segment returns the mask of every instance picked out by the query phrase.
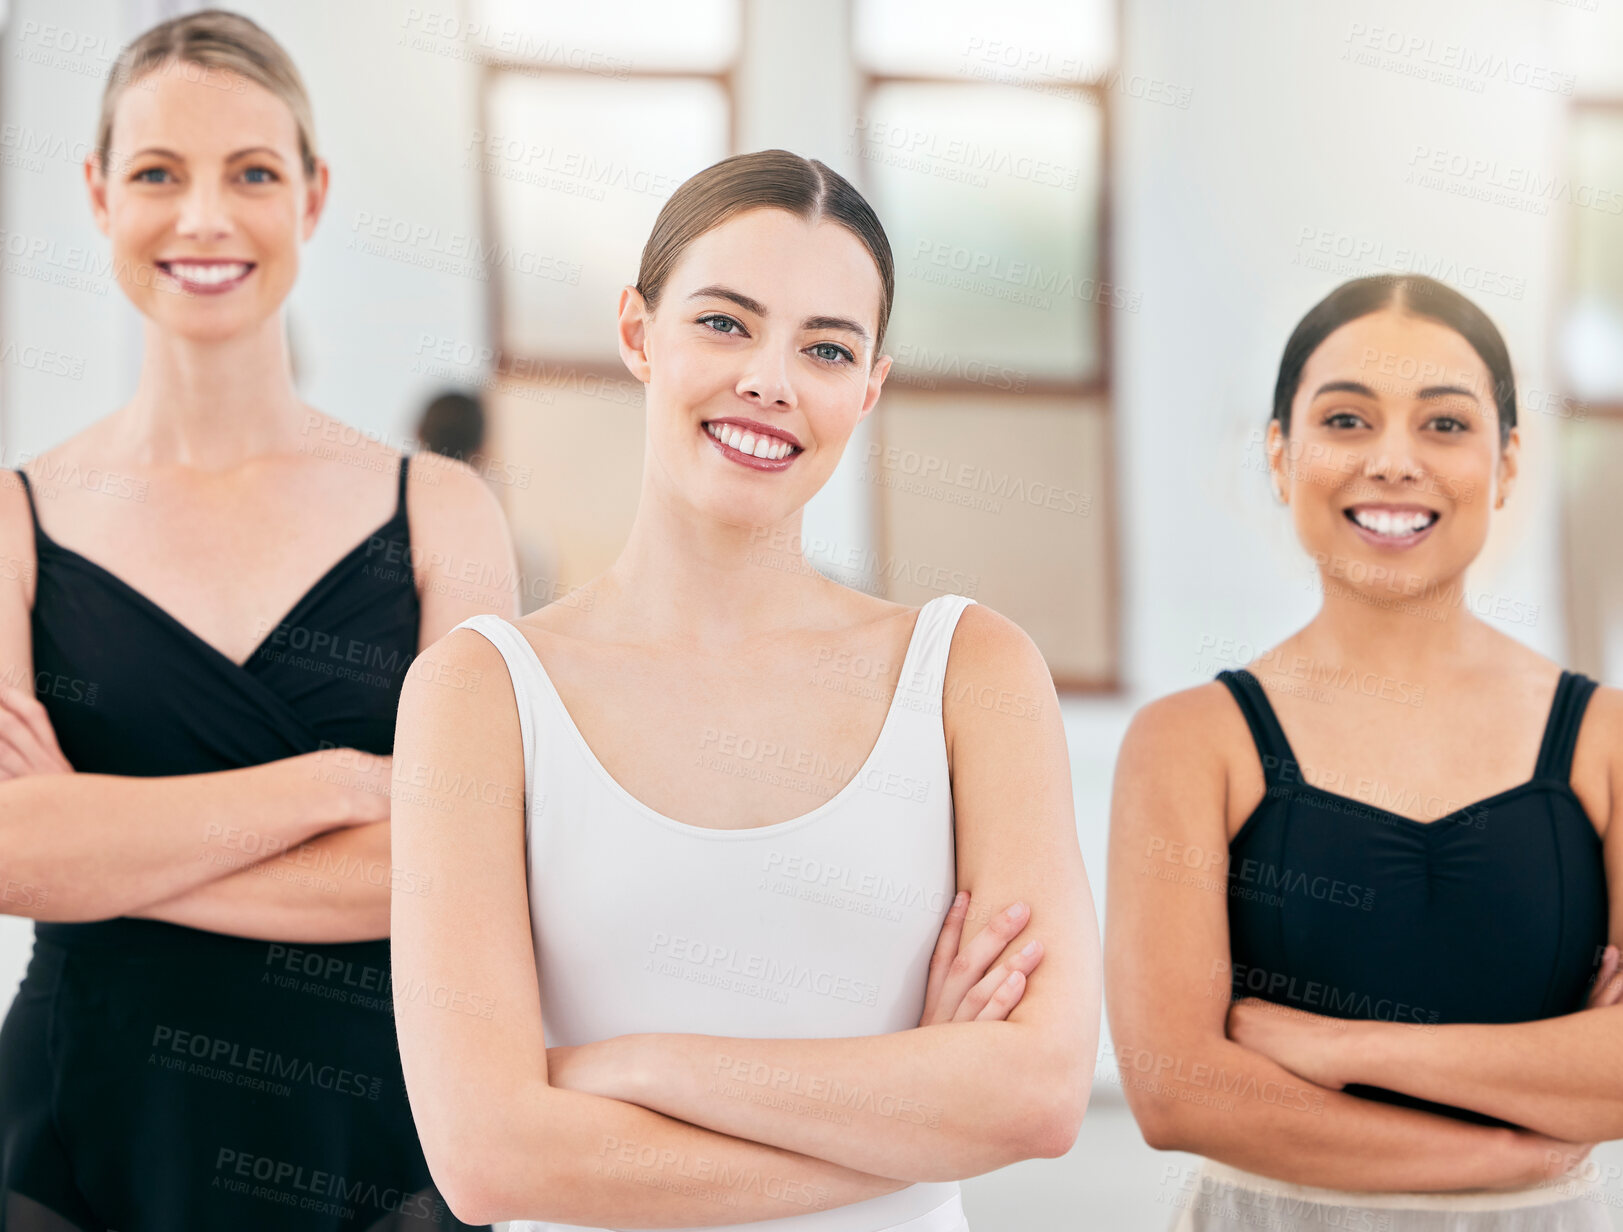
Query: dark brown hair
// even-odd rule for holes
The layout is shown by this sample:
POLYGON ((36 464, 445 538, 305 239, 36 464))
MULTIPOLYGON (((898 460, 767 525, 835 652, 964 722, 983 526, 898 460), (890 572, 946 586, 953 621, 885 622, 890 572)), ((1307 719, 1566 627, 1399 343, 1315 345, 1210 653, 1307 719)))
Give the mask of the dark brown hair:
POLYGON ((1500 333, 1488 316, 1465 296, 1437 280, 1421 275, 1375 275, 1347 281, 1333 290, 1302 318, 1285 346, 1276 382, 1272 415, 1285 435, 1289 435, 1291 408, 1307 360, 1329 334, 1350 321, 1388 308, 1441 323, 1460 335, 1475 350, 1488 369, 1492 383, 1502 449, 1517 421, 1516 393, 1508 350, 1500 333))
POLYGON ((895 283, 894 262, 887 237, 873 210, 851 183, 817 159, 809 160, 779 148, 730 156, 693 175, 676 189, 659 213, 642 254, 636 286, 651 311, 656 309, 666 280, 690 242, 736 215, 755 208, 780 208, 807 222, 829 220, 847 228, 864 244, 876 264, 883 287, 873 351, 876 357, 884 340, 894 296, 895 283))

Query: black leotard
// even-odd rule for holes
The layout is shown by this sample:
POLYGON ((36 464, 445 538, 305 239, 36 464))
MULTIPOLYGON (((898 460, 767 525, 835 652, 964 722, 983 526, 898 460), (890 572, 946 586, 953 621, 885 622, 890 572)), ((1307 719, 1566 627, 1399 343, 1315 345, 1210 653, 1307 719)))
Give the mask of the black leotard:
MULTIPOLYGON (((1229 918, 1233 997, 1254 996, 1333 1017, 1425 1024, 1519 1022, 1561 1015, 1581 1009, 1608 939, 1608 897, 1600 838, 1568 783, 1578 729, 1595 681, 1563 671, 1530 780, 1426 823, 1307 783, 1262 687, 1248 671, 1219 673, 1246 718, 1261 758, 1267 785, 1266 795, 1229 844, 1229 918)), ((1494 1118, 1369 1087, 1349 1086, 1349 1092, 1500 1125, 1494 1118)))
MULTIPOLYGON (((27 1232, 76 1228, 130 1232, 230 1229, 330 1232, 418 1227, 461 1228, 432 1185, 408 1107, 394 1029, 388 940, 322 945, 251 940, 137 917, 85 923, 36 923, 33 958, 0 1032, 0 1231, 27 1232)), ((31 620, 36 692, 75 771, 136 776, 180 775, 255 765, 331 746, 389 754, 400 690, 418 645, 419 619, 405 500, 408 459, 402 456, 396 512, 316 581, 240 666, 108 570, 35 529, 37 584, 31 620)), ((246 863, 259 842, 223 815, 199 847, 201 859, 246 863)), ((390 868, 325 867, 288 860, 261 865, 268 875, 334 882, 345 876, 388 880, 390 868)))

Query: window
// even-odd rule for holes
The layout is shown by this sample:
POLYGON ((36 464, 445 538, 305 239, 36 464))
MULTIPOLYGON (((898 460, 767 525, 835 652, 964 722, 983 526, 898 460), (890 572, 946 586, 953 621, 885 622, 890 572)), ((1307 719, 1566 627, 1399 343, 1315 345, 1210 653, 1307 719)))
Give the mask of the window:
MULTIPOLYGON (((1547 410, 1561 417, 1561 479, 1565 575, 1570 667, 1611 683, 1623 680, 1623 539, 1623 493, 1615 479, 1623 468, 1623 56, 1617 45, 1618 28, 1609 33, 1582 26, 1589 35, 1577 42, 1586 58, 1603 57, 1602 63, 1582 62, 1578 75, 1581 91, 1570 106, 1566 179, 1551 190, 1567 203, 1566 294, 1558 331, 1565 395, 1531 411, 1547 410)), ((1586 11, 1574 15, 1573 22, 1620 24, 1617 15, 1586 11)))
POLYGON ((1106 177, 1115 34, 1113 3, 983 5, 941 0, 854 0, 853 42, 863 81, 855 132, 865 193, 886 225, 897 263, 897 295, 886 351, 896 357, 860 474, 875 490, 878 553, 890 598, 916 604, 945 589, 958 589, 998 608, 1032 634, 1062 690, 1115 688, 1117 585, 1110 481, 1112 454, 1108 347, 1112 313, 1137 310, 1137 297, 1112 284, 1108 269, 1106 177))

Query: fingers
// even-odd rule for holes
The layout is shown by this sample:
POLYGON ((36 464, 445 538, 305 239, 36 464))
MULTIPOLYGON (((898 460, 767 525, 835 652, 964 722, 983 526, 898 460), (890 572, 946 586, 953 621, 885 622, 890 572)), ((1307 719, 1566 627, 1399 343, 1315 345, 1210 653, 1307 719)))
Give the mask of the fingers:
MULTIPOLYGON (((977 985, 970 995, 978 1000, 985 995, 985 1005, 971 1017, 977 1021, 1002 1021, 1018 1002, 1023 994, 1025 983, 1024 975, 1019 971, 1006 971, 1001 965, 981 983, 986 984, 997 981, 989 996, 981 993, 982 985, 977 985)), ((966 1008, 971 1004, 966 998, 966 1008)))
POLYGON ((1019 902, 997 915, 961 949, 949 966, 942 993, 942 1003, 949 1006, 959 1004, 969 990, 979 982, 992 964, 1024 927, 1029 917, 1029 910, 1019 902))
POLYGON ((957 953, 964 920, 967 916, 969 894, 960 890, 948 912, 930 961, 924 1009, 919 1025, 927 1025, 933 1021, 950 966, 957 953))
POLYGON ((965 994, 952 1021, 1001 1020, 1010 1012, 1023 996, 1028 975, 1041 961, 1043 953, 1040 943, 1032 941, 1008 962, 1000 963, 965 994))

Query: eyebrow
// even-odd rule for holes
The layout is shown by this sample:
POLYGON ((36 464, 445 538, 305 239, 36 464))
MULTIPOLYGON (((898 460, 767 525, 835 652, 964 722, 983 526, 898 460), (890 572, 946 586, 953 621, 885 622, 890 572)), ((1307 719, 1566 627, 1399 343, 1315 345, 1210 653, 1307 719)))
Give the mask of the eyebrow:
MULTIPOLYGON (((226 161, 232 161, 256 153, 267 154, 281 161, 281 156, 276 150, 266 146, 256 146, 238 150, 227 156, 226 161)), ((129 156, 131 160, 146 155, 157 155, 184 161, 183 156, 170 149, 159 147, 146 147, 129 156)))
MULTIPOLYGON (((688 296, 689 300, 703 298, 719 298, 727 300, 758 316, 765 317, 769 315, 765 306, 755 299, 735 290, 719 285, 711 285, 699 289, 688 296)), ((854 334, 865 343, 870 339, 867 330, 860 324, 849 319, 832 316, 812 316, 802 321, 802 328, 808 330, 839 330, 854 334)))
MULTIPOLYGON (((1347 392, 1373 398, 1377 397, 1374 390, 1360 382, 1344 380, 1326 382, 1313 394, 1314 398, 1329 392, 1347 392)), ((1465 387, 1456 385, 1424 386, 1415 396, 1421 400, 1449 396, 1464 396, 1478 402, 1476 393, 1465 387)))
POLYGON ((1429 386, 1419 390, 1416 396, 1421 399, 1459 395, 1471 398, 1474 401, 1480 401, 1472 390, 1462 386, 1444 385, 1442 386, 1429 386))

